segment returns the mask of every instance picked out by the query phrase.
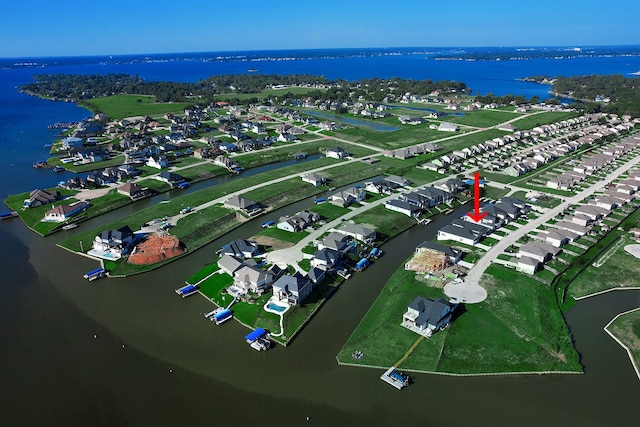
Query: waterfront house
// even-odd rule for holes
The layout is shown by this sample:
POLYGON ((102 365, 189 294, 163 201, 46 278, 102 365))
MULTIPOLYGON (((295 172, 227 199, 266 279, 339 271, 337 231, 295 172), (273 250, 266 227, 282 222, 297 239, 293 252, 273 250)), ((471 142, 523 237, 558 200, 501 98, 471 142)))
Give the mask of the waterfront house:
POLYGON ((364 189, 369 192, 377 194, 392 194, 396 187, 392 184, 383 179, 376 179, 372 181, 368 181, 364 183, 364 189))
POLYGON ((443 298, 436 300, 430 298, 416 297, 407 307, 407 311, 403 314, 402 321, 403 326, 421 335, 429 337, 438 330, 442 330, 448 326, 452 319, 453 312, 458 304, 452 304, 448 302, 443 298))
POLYGON ((414 205, 407 202, 403 200, 397 199, 386 201, 384 205, 386 209, 401 213, 408 216, 413 218, 418 217, 421 212, 421 209, 414 205))
POLYGON ((61 198, 60 192, 56 190, 50 191, 48 190, 36 189, 31 192, 29 198, 25 200, 23 206, 31 208, 55 202, 61 198))
POLYGON ((62 147, 64 150, 68 150, 76 148, 81 148, 83 145, 83 140, 80 138, 71 136, 65 138, 61 140, 62 147))
POLYGON ((247 240, 237 239, 223 246, 220 251, 221 256, 228 255, 246 259, 251 258, 257 254, 259 247, 257 242, 247 240))
POLYGON ((320 219, 320 215, 317 213, 305 210, 297 213, 291 217, 281 217, 278 221, 276 228, 291 232, 295 232, 300 231, 305 229, 320 219))
POLYGON ((283 301, 293 305, 298 305, 308 297, 312 290, 313 284, 307 276, 295 275, 286 274, 282 276, 272 284, 273 293, 273 297, 279 301, 283 301))
POLYGON ((177 186, 186 180, 181 176, 172 172, 164 171, 155 176, 154 178, 159 181, 169 184, 172 188, 177 186))
POLYGON ((357 240, 364 242, 369 243, 373 242, 376 238, 376 231, 367 227, 362 226, 358 224, 350 223, 347 222, 342 224, 336 231, 341 234, 355 238, 357 240))
POLYGON ((354 187, 334 194, 328 197, 332 204, 343 207, 348 207, 354 203, 358 203, 364 200, 366 196, 366 192, 362 188, 354 187))
POLYGON ((320 241, 317 246, 319 250, 326 248, 333 250, 339 253, 344 253, 350 250, 351 247, 349 245, 350 241, 349 237, 343 234, 334 231, 332 232, 320 241))
POLYGON ((217 263, 221 271, 227 273, 233 277, 234 273, 246 263, 242 258, 227 254, 224 254, 218 261, 217 263))
POLYGON ((437 240, 451 240, 456 241, 473 246, 491 232, 489 228, 479 224, 472 222, 471 222, 458 219, 454 220, 448 225, 440 229, 437 234, 437 240))
POLYGON ((149 190, 146 188, 131 182, 128 182, 116 188, 118 193, 129 197, 133 200, 137 200, 146 196, 150 194, 149 190))
POLYGON ((129 251, 135 239, 134 233, 129 226, 124 226, 118 229, 103 231, 94 238, 92 246, 94 251, 101 254, 108 253, 110 254, 109 259, 118 259, 127 254, 129 251))
POLYGON ((312 267, 307 274, 309 278, 313 283, 315 285, 322 283, 324 280, 326 275, 326 271, 319 268, 313 267, 312 267))
POLYGON ((263 270, 255 266, 245 264, 235 271, 234 276, 234 284, 246 292, 262 293, 269 289, 274 279, 274 275, 272 272, 263 270))
POLYGON ((239 195, 235 195, 230 198, 224 202, 224 206, 228 208, 233 209, 240 210, 250 214, 261 209, 260 204, 249 199, 239 195))
POLYGON ((340 253, 332 249, 327 248, 323 248, 315 252, 311 260, 311 266, 313 267, 320 268, 326 270, 333 269, 339 262, 341 258, 340 253))
POLYGON ((89 203, 85 201, 80 201, 67 205, 60 205, 51 209, 45 213, 44 217, 42 221, 45 222, 58 222, 60 223, 65 221, 76 215, 89 207, 89 203))

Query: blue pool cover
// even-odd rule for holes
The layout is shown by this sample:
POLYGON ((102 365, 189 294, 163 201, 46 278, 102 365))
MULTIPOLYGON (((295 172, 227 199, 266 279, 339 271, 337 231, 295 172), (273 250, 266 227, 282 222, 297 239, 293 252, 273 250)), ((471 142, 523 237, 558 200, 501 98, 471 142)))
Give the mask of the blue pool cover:
POLYGON ((253 331, 247 335, 246 334, 245 338, 248 342, 252 342, 256 340, 266 334, 266 330, 262 328, 258 328, 253 331))

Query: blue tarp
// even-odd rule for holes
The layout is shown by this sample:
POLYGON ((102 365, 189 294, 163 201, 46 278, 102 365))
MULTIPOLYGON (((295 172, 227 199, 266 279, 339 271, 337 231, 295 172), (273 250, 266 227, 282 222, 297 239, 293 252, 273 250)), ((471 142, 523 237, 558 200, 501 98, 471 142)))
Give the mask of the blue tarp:
POLYGON ((379 254, 379 249, 377 248, 373 248, 370 253, 370 255, 375 256, 379 254))
POLYGON ((249 342, 253 342, 267 333, 265 329, 261 328, 258 328, 253 331, 244 337, 249 342))

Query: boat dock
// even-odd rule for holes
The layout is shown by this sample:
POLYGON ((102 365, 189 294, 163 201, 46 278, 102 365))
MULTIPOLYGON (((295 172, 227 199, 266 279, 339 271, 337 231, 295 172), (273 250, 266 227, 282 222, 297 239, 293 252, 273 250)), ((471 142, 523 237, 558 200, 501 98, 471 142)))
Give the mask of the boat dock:
POLYGON ((233 317, 231 310, 222 308, 217 309, 205 314, 205 318, 209 319, 211 321, 216 323, 216 325, 220 325, 233 317))
POLYGON ((402 372, 397 371, 395 367, 391 367, 380 376, 380 379, 386 382, 394 387, 399 390, 409 385, 409 376, 401 373, 402 372))
POLYGON ((247 335, 245 337, 246 342, 254 349, 258 351, 263 351, 267 350, 272 347, 272 343, 269 338, 269 334, 264 328, 258 328, 253 331, 247 335))
POLYGON ((93 281, 106 276, 107 275, 107 271, 103 268, 100 268, 93 270, 84 274, 83 277, 89 281, 93 281))
POLYGON ((5 212, 0 214, 0 220, 3 220, 11 218, 18 216, 17 212, 13 211, 8 211, 10 212, 5 212))
POLYGON ((63 230, 70 230, 76 228, 78 225, 74 222, 67 224, 62 227, 63 230))
POLYGON ((175 292, 183 298, 185 298, 198 292, 198 290, 197 286, 193 285, 187 285, 175 290, 175 292))

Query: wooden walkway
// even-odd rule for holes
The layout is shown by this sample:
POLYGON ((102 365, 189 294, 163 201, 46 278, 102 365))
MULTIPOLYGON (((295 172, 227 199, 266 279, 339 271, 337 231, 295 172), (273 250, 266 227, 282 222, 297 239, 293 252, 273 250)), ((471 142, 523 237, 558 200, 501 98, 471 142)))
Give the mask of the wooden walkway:
POLYGON ((416 347, 425 337, 423 336, 419 336, 419 337, 412 345, 399 361, 394 364, 392 368, 397 368, 400 364, 404 362, 409 355, 413 352, 416 347))

